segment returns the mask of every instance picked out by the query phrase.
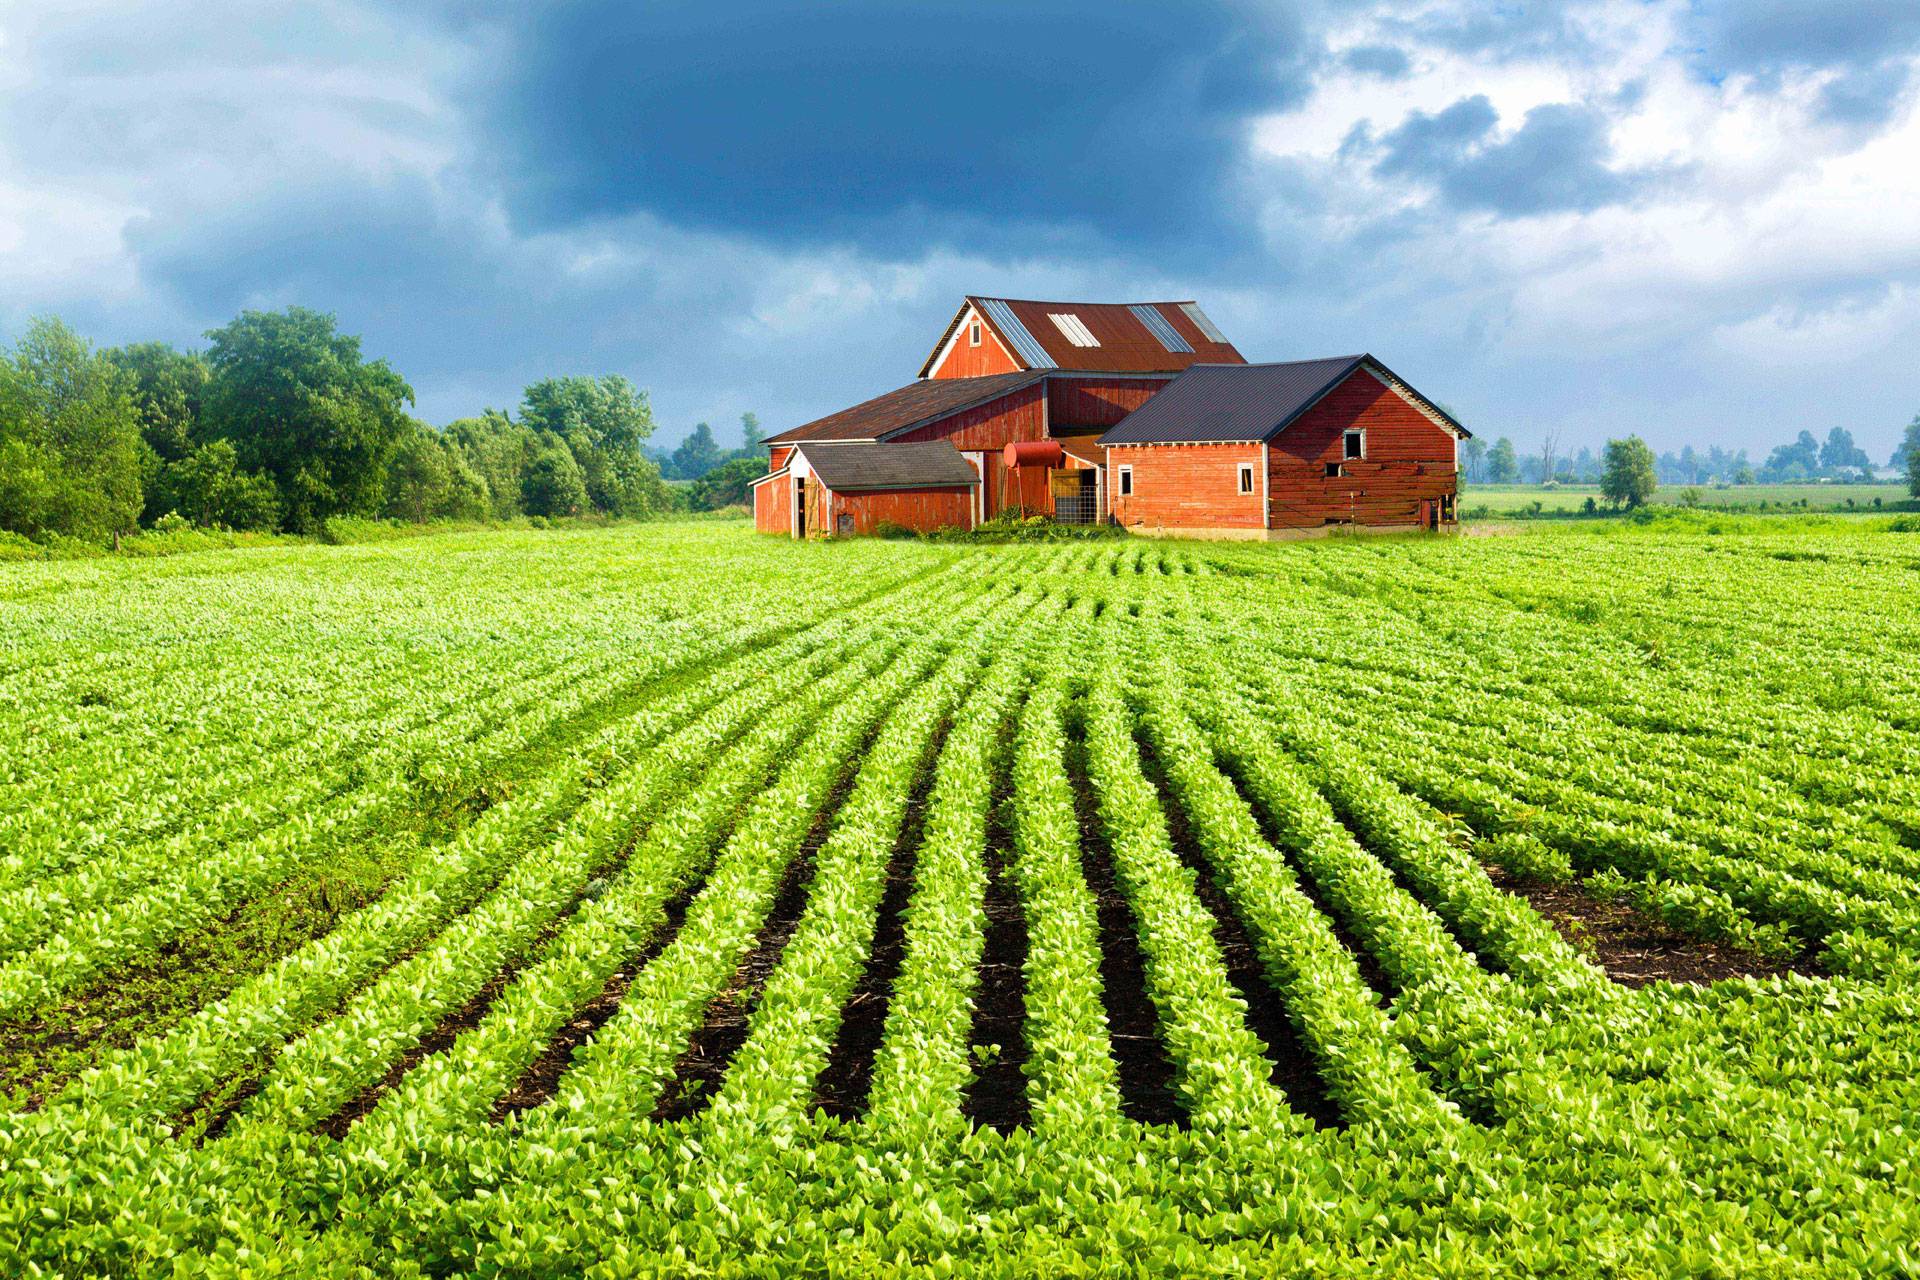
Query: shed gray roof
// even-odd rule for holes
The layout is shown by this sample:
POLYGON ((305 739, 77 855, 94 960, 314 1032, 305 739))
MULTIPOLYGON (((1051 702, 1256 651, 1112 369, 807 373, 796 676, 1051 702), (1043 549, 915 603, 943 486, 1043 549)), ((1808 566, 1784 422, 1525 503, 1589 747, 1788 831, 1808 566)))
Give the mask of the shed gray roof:
POLYGON ((949 440, 925 442, 874 442, 819 444, 802 442, 796 447, 824 486, 836 492, 964 487, 978 485, 978 475, 949 440))
POLYGON ((1270 440, 1363 364, 1445 422, 1463 438, 1471 434, 1370 355, 1364 354, 1294 362, 1239 365, 1193 365, 1100 438, 1101 445, 1270 440))

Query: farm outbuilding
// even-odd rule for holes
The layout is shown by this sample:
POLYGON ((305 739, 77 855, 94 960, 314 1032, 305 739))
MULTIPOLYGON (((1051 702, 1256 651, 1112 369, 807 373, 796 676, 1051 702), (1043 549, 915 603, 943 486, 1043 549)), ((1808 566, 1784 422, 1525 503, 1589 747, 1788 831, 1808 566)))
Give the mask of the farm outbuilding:
POLYGON ((872 532, 884 522, 918 530, 974 526, 1008 510, 1077 523, 1117 522, 1140 531, 1231 537, 1291 536, 1336 527, 1444 527, 1453 521, 1456 443, 1466 431, 1369 356, 1250 366, 1195 302, 1057 303, 969 296, 941 335, 915 382, 770 437, 770 472, 753 486, 757 530, 802 537, 872 532), (1361 454, 1331 456, 1347 448, 1350 429, 1360 430, 1361 454))

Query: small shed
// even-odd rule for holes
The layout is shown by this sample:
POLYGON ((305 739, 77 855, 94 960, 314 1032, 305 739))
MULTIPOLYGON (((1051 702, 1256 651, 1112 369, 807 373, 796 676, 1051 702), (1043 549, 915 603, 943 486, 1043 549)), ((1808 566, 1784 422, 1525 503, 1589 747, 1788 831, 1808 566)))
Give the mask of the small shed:
POLYGON ((796 443, 781 468, 755 482, 756 523, 761 532, 787 532, 798 537, 873 534, 884 523, 922 532, 944 527, 972 528, 979 473, 948 439, 919 442, 796 443))

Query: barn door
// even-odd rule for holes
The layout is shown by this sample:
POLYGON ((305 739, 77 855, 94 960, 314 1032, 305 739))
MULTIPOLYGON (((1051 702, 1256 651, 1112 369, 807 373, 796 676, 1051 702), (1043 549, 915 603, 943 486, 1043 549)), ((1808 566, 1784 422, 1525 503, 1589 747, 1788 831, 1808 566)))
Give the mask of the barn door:
POLYGON ((803 538, 807 536, 806 482, 804 478, 795 478, 793 502, 794 510, 794 537, 803 538))

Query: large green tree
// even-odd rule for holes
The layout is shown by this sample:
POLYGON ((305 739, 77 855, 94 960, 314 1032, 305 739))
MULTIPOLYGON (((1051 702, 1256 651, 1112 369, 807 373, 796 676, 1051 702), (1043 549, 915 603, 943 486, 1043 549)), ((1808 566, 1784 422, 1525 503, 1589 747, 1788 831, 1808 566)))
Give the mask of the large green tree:
POLYGON ((359 338, 339 332, 333 316, 294 306, 283 312, 248 311, 224 327, 211 331, 207 359, 214 373, 206 391, 203 425, 208 434, 233 442, 243 469, 262 469, 278 487, 286 523, 295 530, 310 531, 332 514, 374 515, 382 505, 387 464, 407 425, 406 407, 414 400, 411 388, 384 360, 365 361, 359 338))
POLYGON ((1631 508, 1641 506, 1651 498, 1658 486, 1654 454, 1644 440, 1636 435, 1621 439, 1608 440, 1605 448, 1602 493, 1613 503, 1631 508))
POLYGON ((543 380, 526 388, 519 417, 522 425, 565 441, 577 461, 590 503, 600 510, 623 516, 644 516, 665 509, 667 500, 657 467, 645 457, 640 448, 655 426, 646 395, 620 374, 596 378, 577 375, 543 380))
POLYGON ((1503 436, 1496 441, 1489 453, 1487 461, 1489 481, 1496 484, 1511 484, 1518 480, 1519 470, 1516 452, 1512 440, 1503 436))
POLYGON ((144 441, 164 464, 185 458, 201 441, 200 421, 206 392, 212 372, 203 355, 181 351, 166 342, 141 342, 105 351, 106 357, 127 374, 144 441))
POLYGON ((672 454, 673 475, 675 479, 688 480, 697 479, 720 464, 725 456, 715 440, 709 424, 701 421, 672 454))
POLYGON ((1901 442, 1890 459, 1890 466, 1896 474, 1904 474, 1911 494, 1920 498, 1920 413, 1916 413, 1905 429, 1901 442))
POLYGON ((768 472, 764 460, 751 457, 735 457, 708 471, 688 486, 690 506, 696 510, 717 510, 729 506, 748 505, 750 501, 748 486, 768 472))
POLYGON ((453 443, 424 424, 411 423, 390 461, 385 487, 385 515, 421 523, 436 519, 482 520, 492 513, 487 483, 453 443))
POLYGON ((141 508, 144 459, 138 416, 128 379, 121 369, 59 320, 41 319, 33 321, 0 367, 0 527, 35 538, 56 534, 101 542, 133 527, 141 508))
POLYGON ((529 464, 541 447, 541 437, 525 426, 512 421, 504 411, 488 408, 480 416, 456 420, 445 427, 444 437, 488 488, 491 518, 508 521, 522 514, 523 477, 529 464))

